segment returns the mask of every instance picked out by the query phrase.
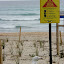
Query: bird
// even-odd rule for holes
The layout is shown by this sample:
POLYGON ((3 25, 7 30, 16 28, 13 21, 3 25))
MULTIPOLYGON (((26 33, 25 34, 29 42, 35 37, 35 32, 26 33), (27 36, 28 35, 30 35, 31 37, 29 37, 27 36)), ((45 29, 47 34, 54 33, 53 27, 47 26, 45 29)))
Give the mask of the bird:
POLYGON ((35 55, 32 59, 32 64, 37 64, 37 61, 41 59, 42 59, 42 57, 36 56, 35 55))

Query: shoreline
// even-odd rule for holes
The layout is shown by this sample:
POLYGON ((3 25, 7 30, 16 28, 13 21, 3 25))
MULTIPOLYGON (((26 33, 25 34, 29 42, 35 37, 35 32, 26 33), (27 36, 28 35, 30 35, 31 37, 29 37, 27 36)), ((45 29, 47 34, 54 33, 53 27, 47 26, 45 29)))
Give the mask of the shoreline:
MULTIPOLYGON (((48 32, 21 32, 21 35, 42 35, 40 36, 44 35, 42 36, 47 35, 50 33, 48 32)), ((0 36, 19 36, 19 32, 13 32, 7 33, 9 32, 5 33, 0 33, 0 36)), ((52 35, 56 35, 56 32, 52 32, 52 35)))
MULTIPOLYGON (((20 36, 20 40, 45 40, 45 37, 48 41, 49 36, 49 32, 21 32, 21 36, 19 35, 20 33, 18 32, 14 32, 16 33, 0 33, 0 39, 3 40, 3 39, 6 40, 6 39, 13 40, 19 40, 19 36, 20 36)), ((53 36, 55 36, 55 33, 52 33, 53 36)))
MULTIPOLYGON (((31 39, 31 41, 36 40, 49 40, 49 32, 22 32, 21 31, 21 35, 19 35, 20 33, 18 32, 14 32, 16 33, 0 33, 0 39, 3 40, 9 39, 10 40, 14 40, 18 41, 19 40, 19 36, 20 38, 21 42, 22 40, 26 40, 30 41, 31 39)), ((55 40, 56 42, 56 32, 52 32, 52 36, 50 37, 52 37, 52 41, 54 41, 55 40)), ((61 34, 62 36, 62 40, 64 40, 63 37, 64 39, 64 33, 61 34)), ((59 38, 60 38, 60 32, 59 34, 59 38)))

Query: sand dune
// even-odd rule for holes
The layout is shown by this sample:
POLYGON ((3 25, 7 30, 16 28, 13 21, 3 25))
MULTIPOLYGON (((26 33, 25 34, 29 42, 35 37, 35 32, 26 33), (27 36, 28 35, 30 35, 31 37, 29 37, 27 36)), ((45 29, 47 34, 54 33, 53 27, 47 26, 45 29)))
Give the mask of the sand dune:
MULTIPOLYGON (((3 45, 4 42, 5 48, 1 51, 4 53, 2 53, 4 61, 3 60, 3 64, 31 64, 32 63, 32 59, 34 55, 35 57, 37 55, 42 57, 43 59, 38 61, 38 64, 49 64, 49 39, 48 32, 22 32, 21 35, 21 40, 19 43, 19 35, 18 37, 19 33, 0 33, 0 38, 3 45)), ((57 56, 57 52, 56 48, 57 50, 56 43, 56 34, 54 33, 52 33, 52 53, 53 57, 52 55, 53 59, 53 64, 58 64, 58 63, 60 64, 64 63, 63 59, 64 61, 64 58, 60 58, 60 56, 57 56)), ((61 51, 62 50, 62 46, 60 46, 61 51)))

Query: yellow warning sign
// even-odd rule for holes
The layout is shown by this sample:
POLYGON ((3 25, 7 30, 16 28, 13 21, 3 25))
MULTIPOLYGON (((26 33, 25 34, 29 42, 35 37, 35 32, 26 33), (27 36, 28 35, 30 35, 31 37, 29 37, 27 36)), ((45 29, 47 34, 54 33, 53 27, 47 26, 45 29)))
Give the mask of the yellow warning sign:
POLYGON ((60 19, 60 4, 59 0, 40 0, 40 23, 59 23, 60 19))

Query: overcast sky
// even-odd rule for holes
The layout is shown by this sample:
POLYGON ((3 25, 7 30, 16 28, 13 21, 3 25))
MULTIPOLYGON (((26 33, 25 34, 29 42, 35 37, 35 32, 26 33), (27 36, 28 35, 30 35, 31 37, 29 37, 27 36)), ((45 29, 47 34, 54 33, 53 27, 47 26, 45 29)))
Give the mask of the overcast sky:
MULTIPOLYGON (((39 0, 0 0, 1 1, 41 1, 39 0)), ((62 1, 64 0, 59 0, 62 1)))
POLYGON ((1 1, 39 1, 37 0, 0 0, 1 1))
MULTIPOLYGON (((0 0, 1 1, 41 1, 39 0, 0 0)), ((60 2, 64 2, 64 0, 60 0, 60 2)))
POLYGON ((39 0, 0 0, 1 1, 41 1, 39 0))

